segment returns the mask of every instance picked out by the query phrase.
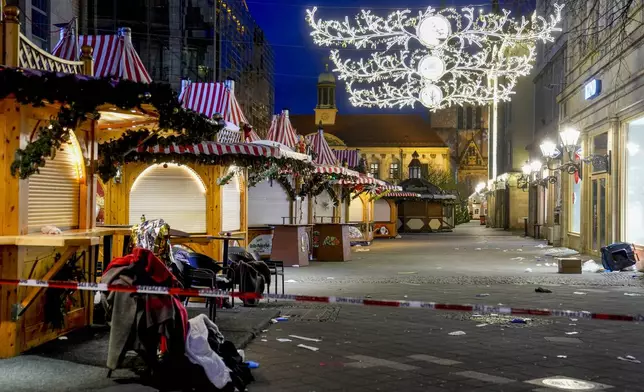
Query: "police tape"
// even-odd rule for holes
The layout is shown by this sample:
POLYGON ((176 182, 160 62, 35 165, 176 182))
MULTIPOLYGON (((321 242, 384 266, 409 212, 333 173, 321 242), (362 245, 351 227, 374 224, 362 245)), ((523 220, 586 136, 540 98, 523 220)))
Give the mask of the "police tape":
POLYGON ((565 317, 601 320, 636 322, 644 322, 644 314, 630 315, 625 315, 572 310, 517 308, 479 304, 445 304, 433 302, 417 301, 382 300, 365 298, 330 296, 317 296, 290 294, 262 294, 212 289, 174 288, 159 286, 131 286, 111 285, 103 283, 63 281, 47 281, 30 279, 22 280, 0 279, 0 286, 5 285, 27 287, 36 287, 85 291, 120 292, 144 294, 175 295, 188 297, 225 298, 233 297, 243 299, 271 299, 295 302, 305 302, 352 305, 435 310, 471 312, 477 314, 493 314, 519 316, 565 317))

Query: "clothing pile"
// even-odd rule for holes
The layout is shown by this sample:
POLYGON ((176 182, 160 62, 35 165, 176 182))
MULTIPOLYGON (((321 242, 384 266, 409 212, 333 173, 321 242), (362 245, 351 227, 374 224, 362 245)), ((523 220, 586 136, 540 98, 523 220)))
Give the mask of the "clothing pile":
MULTIPOLYGON (((111 291, 102 301, 106 306, 106 313, 111 326, 107 365, 111 372, 122 364, 127 352, 133 350, 142 358, 146 365, 144 376, 150 384, 165 390, 177 389, 202 391, 211 390, 243 391, 248 383, 254 381, 249 369, 231 342, 225 341, 214 322, 203 314, 188 321, 187 311, 177 296, 120 292, 111 291)), ((181 287, 180 283, 163 262, 148 249, 134 248, 131 254, 113 260, 103 274, 102 283, 130 287, 139 285, 173 287, 181 287)))

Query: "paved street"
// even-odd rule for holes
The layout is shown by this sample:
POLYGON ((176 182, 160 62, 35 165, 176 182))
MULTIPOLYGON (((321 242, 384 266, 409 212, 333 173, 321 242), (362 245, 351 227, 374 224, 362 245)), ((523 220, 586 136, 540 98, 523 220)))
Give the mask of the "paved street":
MULTIPOLYGON (((249 391, 466 391, 475 390, 498 391, 597 390, 644 391, 644 365, 628 359, 644 360, 643 325, 635 323, 564 318, 533 318, 524 324, 511 323, 513 317, 413 309, 401 309, 280 302, 267 304, 256 310, 270 318, 276 309, 289 319, 257 331, 258 335, 246 348, 246 357, 261 364, 254 372, 258 381, 250 386, 249 391)), ((380 240, 368 247, 354 248, 354 260, 346 263, 314 263, 308 267, 286 269, 286 293, 432 301, 443 303, 503 305, 513 307, 566 309, 627 314, 644 312, 644 289, 640 272, 565 274, 557 274, 551 254, 563 254, 566 250, 544 247, 543 243, 472 224, 457 227, 453 233, 409 236, 394 240, 380 240), (535 293, 537 286, 549 289, 553 293, 535 293)), ((25 356, 0 363, 0 391, 57 390, 152 391, 138 384, 126 370, 118 372, 116 380, 105 380, 105 370, 94 360, 72 355, 50 355, 25 356), (67 374, 83 374, 82 383, 69 382, 67 374), (36 381, 25 376, 34 370, 42 375, 36 381)))

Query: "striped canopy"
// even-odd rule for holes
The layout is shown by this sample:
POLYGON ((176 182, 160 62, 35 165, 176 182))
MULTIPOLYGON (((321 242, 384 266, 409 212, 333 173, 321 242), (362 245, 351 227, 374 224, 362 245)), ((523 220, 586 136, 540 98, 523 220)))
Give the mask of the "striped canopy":
POLYGON ((338 165, 338 161, 336 157, 326 141, 324 137, 324 132, 321 127, 316 134, 311 135, 307 136, 310 143, 312 149, 317 155, 314 161, 316 164, 323 165, 338 165))
POLYGON ((220 113, 225 121, 229 122, 238 126, 248 122, 231 88, 223 83, 190 83, 181 92, 179 99, 182 103, 184 107, 195 111, 201 113, 210 118, 216 113, 220 113))
POLYGON ((389 192, 383 197, 388 198, 418 198, 422 195, 416 193, 408 192, 389 192))
POLYGON ((296 132, 291 123, 288 116, 288 111, 284 110, 281 114, 273 117, 266 140, 274 141, 285 145, 293 149, 297 143, 297 139, 296 132))
POLYGON ((283 151, 278 147, 247 143, 230 144, 214 142, 202 142, 197 144, 182 146, 175 145, 164 147, 158 145, 147 147, 141 146, 137 148, 137 153, 145 152, 159 154, 181 154, 221 156, 226 155, 243 155, 293 159, 306 161, 309 157, 304 154, 299 154, 292 152, 290 154, 283 151))
POLYGON ((248 143, 255 142, 261 140, 261 139, 255 131, 256 130, 252 129, 247 134, 245 137, 245 141, 248 143))
POLYGON ((65 27, 61 27, 60 40, 52 52, 56 56, 68 60, 78 60, 80 53, 78 49, 85 45, 93 47, 94 67, 94 77, 112 77, 144 83, 152 83, 151 78, 134 47, 131 40, 131 30, 127 28, 120 28, 117 35, 78 36, 77 40, 74 34, 73 21, 65 27))
POLYGON ((333 152, 341 165, 346 161, 348 166, 354 168, 358 166, 359 162, 359 150, 335 150, 334 148, 333 152))

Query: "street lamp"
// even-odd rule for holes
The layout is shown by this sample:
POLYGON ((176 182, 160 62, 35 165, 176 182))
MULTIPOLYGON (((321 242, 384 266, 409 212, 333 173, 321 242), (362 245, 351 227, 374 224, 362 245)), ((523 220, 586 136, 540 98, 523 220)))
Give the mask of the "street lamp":
POLYGON ((583 163, 589 163, 594 166, 605 167, 608 174, 611 174, 611 154, 610 150, 606 155, 592 154, 587 157, 581 157, 578 153, 580 149, 579 143, 580 131, 570 127, 566 127, 560 131, 559 135, 561 140, 561 147, 551 141, 547 140, 541 143, 540 148, 543 156, 546 158, 547 164, 551 161, 559 158, 561 152, 566 152, 568 156, 568 162, 564 163, 557 167, 552 168, 548 164, 548 168, 552 170, 557 170, 571 174, 577 173, 581 177, 583 163))
POLYGON ((475 190, 476 193, 481 193, 481 192, 485 187, 486 186, 485 183, 481 182, 476 185, 475 190))
POLYGON ((527 161, 526 162, 522 167, 521 169, 522 173, 517 179, 517 188, 521 189, 525 191, 529 186, 530 182, 530 176, 532 172, 532 168, 531 164, 527 161))
MULTIPOLYGON (((529 167, 532 174, 534 174, 535 178, 532 182, 533 185, 538 186, 547 187, 551 183, 557 183, 557 177, 549 175, 543 178, 537 178, 543 175, 542 168, 543 170, 544 166, 550 170, 547 165, 548 164, 544 165, 540 160, 535 160, 530 163, 526 163, 522 169, 527 171, 529 167)), ((553 142, 550 146, 546 140, 540 147, 542 150, 542 154, 545 151, 550 154, 547 156, 554 156, 558 155, 558 151, 553 142), (556 150, 557 154, 554 153, 556 150)), ((546 158, 549 160, 550 158, 546 158)))

